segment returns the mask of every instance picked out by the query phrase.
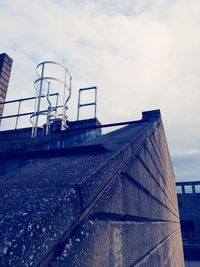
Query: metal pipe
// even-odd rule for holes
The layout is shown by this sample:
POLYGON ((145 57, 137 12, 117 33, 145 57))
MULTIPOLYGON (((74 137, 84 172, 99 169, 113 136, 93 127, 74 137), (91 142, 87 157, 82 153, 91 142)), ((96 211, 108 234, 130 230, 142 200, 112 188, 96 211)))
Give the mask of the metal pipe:
POLYGON ((66 80, 67 74, 66 76, 66 72, 65 70, 64 76, 64 80, 63 95, 63 104, 62 119, 61 126, 61 130, 65 130, 66 128, 66 119, 67 119, 66 115, 66 111, 67 107, 66 105, 67 105, 65 100, 66 90, 66 80))
POLYGON ((97 88, 96 86, 91 86, 93 87, 81 88, 78 90, 81 91, 89 90, 97 88))
POLYGON ((97 87, 95 87, 95 117, 96 119, 97 106, 97 87))
POLYGON ((50 124, 51 109, 52 111, 51 107, 51 103, 49 97, 50 83, 49 81, 48 83, 47 96, 47 100, 49 104, 47 114, 46 130, 45 134, 48 135, 49 134, 50 124))
POLYGON ((79 107, 81 107, 93 105, 95 106, 95 102, 91 102, 93 103, 80 104, 79 107))
MULTIPOLYGON (((18 115, 14 114, 16 115, 9 115, 1 117, 0 118, 3 119, 13 118, 18 116, 19 117, 23 116, 37 114, 34 112, 25 112, 27 113, 22 113, 18 115)), ((57 106, 52 107, 52 109, 57 108, 61 108, 64 106, 60 105, 60 106, 55 107, 57 106)), ((40 113, 43 113, 49 111, 47 110, 41 110, 40 113)))
MULTIPOLYGON (((16 119, 15 129, 17 129, 18 122, 19 116, 17 116, 16 119)), ((19 101, 18 110, 17 115, 19 115, 19 113, 21 105, 21 101, 19 101)))
POLYGON ((59 66, 63 68, 64 70, 65 68, 65 70, 69 75, 70 76, 71 76, 67 68, 63 65, 57 62, 53 61, 46 61, 39 63, 36 68, 36 69, 38 76, 40 76, 38 72, 39 65, 40 66, 43 64, 54 64, 59 66))
POLYGON ((80 99, 81 89, 79 89, 78 101, 77 114, 77 120, 79 120, 79 111, 80 103, 80 99))
MULTIPOLYGON (((42 78, 40 81, 40 86, 38 98, 38 104, 36 114, 36 121, 34 127, 33 125, 34 129, 33 137, 36 137, 37 135, 37 130, 39 118, 40 105, 41 101, 41 97, 43 82, 42 78)), ((45 76, 44 75, 44 62, 42 65, 41 77, 45 76)))
MULTIPOLYGON (((13 103, 21 101, 22 102, 23 101, 36 99, 38 97, 27 97, 29 98, 24 98, 13 100, 2 102, 0 102, 0 104, 6 104, 13 103)), ((60 94, 56 93, 51 93, 53 94, 49 94, 49 96, 56 96, 54 95, 58 96, 60 94)), ((41 95, 41 98, 46 97, 45 95, 41 95)))
MULTIPOLYGON (((56 107, 59 105, 58 104, 58 102, 59 94, 57 94, 56 101, 56 107)), ((57 115, 57 107, 56 110, 55 111, 55 117, 57 115)))

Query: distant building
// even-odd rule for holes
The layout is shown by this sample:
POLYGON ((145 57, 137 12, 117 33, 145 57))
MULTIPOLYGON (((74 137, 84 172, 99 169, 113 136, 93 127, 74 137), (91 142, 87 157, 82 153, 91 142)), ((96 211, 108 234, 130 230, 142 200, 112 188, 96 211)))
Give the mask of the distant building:
POLYGON ((182 234, 185 259, 191 260, 190 259, 200 260, 200 181, 196 182, 177 182, 176 185, 178 197, 178 202, 180 215, 180 219, 182 234))

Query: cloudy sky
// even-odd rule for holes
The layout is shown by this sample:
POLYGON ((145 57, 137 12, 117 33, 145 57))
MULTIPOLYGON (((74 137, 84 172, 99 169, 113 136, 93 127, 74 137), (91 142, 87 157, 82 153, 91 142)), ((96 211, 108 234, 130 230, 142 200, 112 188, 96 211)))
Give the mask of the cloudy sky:
POLYGON ((73 92, 70 102, 69 117, 71 121, 76 118, 77 88, 96 85, 98 89, 98 118, 104 123, 132 120, 141 118, 141 111, 161 108, 166 134, 177 180, 194 180, 200 178, 200 103, 200 0, 100 0, 0 0, 0 46, 1 52, 7 52, 14 60, 12 75, 7 99, 26 97, 34 95, 33 82, 35 78, 35 65, 44 60, 54 60, 64 64, 69 70, 73 78, 73 92))

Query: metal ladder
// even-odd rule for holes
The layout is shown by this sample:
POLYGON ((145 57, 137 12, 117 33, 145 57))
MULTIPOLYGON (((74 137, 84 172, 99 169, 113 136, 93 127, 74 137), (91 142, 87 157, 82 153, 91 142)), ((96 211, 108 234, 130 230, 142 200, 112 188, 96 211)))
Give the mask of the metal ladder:
POLYGON ((80 114, 80 108, 88 106, 94 106, 94 118, 96 118, 97 102, 97 88, 98 87, 95 86, 91 87, 83 88, 79 89, 78 101, 77 116, 77 120, 79 120, 80 114), (90 90, 94 90, 95 92, 94 98, 94 102, 92 102, 81 104, 81 93, 85 91, 89 91, 90 90))

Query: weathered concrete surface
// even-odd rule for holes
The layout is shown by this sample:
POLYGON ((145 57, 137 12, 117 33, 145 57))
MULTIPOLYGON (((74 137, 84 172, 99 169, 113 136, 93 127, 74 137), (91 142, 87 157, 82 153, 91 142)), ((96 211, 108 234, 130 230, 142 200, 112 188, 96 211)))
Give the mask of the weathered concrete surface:
POLYGON ((97 119, 90 119, 86 120, 76 121, 69 123, 69 130, 57 132, 49 135, 43 135, 43 128, 38 128, 38 133, 37 138, 31 139, 31 134, 32 128, 24 128, 15 130, 1 131, 0 134, 0 152, 7 152, 28 151, 45 149, 62 148, 79 144, 95 139, 101 135, 101 129, 88 129, 86 128, 98 126, 101 123, 97 119))
POLYGON ((3 236, 0 255, 2 266, 20 266, 23 257, 23 266, 55 266, 59 267, 70 266, 141 266, 150 267, 164 266, 183 267, 182 244, 180 234, 180 228, 175 187, 174 176, 159 111, 143 113, 145 120, 100 137, 86 144, 91 145, 99 144, 106 148, 108 152, 99 154, 68 156, 41 160, 0 177, 2 199, 11 199, 5 203, 6 216, 2 212, 2 218, 7 218, 6 222, 2 221, 3 236), (32 228, 29 235, 27 229, 29 221, 32 222, 35 237, 31 238, 32 228), (21 245, 8 250, 11 240, 17 240, 21 245), (40 206, 46 193, 45 205, 40 206), (14 224, 18 219, 20 213, 20 224, 14 224), (49 259, 44 256, 51 252, 49 259), (14 208, 19 202, 19 210, 14 208), (15 231, 8 230, 15 226, 15 231), (17 191, 16 198, 13 190, 17 191), (29 192, 29 198, 25 192, 29 192))
POLYGON ((93 129, 86 129, 89 127, 94 127, 100 125, 100 122, 96 119, 90 119, 86 120, 78 121, 68 123, 70 127, 67 131, 62 132, 60 131, 46 136, 42 134, 44 129, 38 127, 38 134, 37 138, 31 139, 31 134, 32 128, 28 128, 13 130, 4 131, 0 132, 0 149, 1 153, 0 158, 1 163, 0 168, 0 175, 6 174, 11 171, 15 171, 20 168, 33 163, 40 162, 41 158, 40 156, 36 156, 36 154, 45 154, 49 157, 53 157, 52 153, 62 154, 62 150, 66 148, 81 144, 94 139, 101 135, 101 128, 93 129), (22 152, 27 154, 26 158, 22 157, 22 152))
POLYGON ((0 200, 1 206, 0 224, 1 248, 0 266, 36 266, 48 252, 50 248, 54 245, 58 238, 61 237, 66 230, 66 227, 70 227, 74 220, 80 215, 81 209, 81 202, 75 189, 68 187, 64 188, 37 188, 27 188, 19 189, 15 188, 11 189, 0 189, 1 196, 0 200))

